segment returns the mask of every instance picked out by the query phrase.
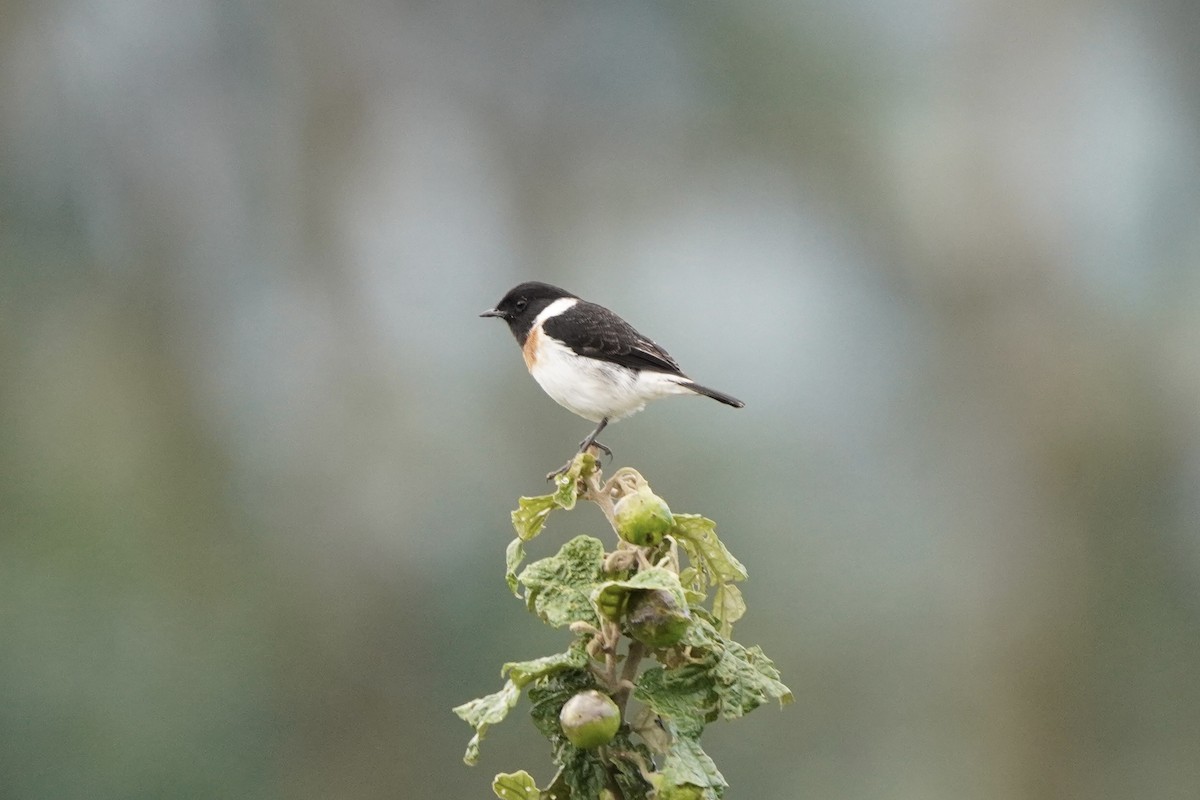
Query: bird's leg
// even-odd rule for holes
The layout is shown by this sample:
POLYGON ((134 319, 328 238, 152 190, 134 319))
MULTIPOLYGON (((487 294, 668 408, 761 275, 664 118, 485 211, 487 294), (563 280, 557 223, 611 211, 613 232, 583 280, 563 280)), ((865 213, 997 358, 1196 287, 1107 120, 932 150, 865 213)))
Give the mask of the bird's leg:
POLYGON ((606 454, 611 458, 613 454, 611 450, 605 445, 596 441, 596 437, 601 433, 608 423, 608 418, 604 417, 600 422, 594 431, 580 443, 579 452, 585 452, 590 447, 594 445, 606 454))
MULTIPOLYGON (((608 418, 603 418, 596 428, 580 443, 578 453, 586 452, 589 448, 594 446, 607 455, 611 459, 613 455, 612 450, 602 443, 596 441, 596 437, 601 433, 608 423, 608 418)), ((560 475, 569 470, 575 458, 571 458, 568 462, 558 469, 547 474, 547 480, 552 481, 560 475)))

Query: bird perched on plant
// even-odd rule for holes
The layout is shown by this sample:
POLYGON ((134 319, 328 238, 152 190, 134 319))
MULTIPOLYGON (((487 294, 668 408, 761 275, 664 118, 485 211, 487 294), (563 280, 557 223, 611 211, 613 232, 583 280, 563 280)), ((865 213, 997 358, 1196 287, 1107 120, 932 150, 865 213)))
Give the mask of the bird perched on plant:
POLYGON ((522 349, 527 369, 545 392, 561 406, 598 425, 580 444, 579 453, 594 445, 611 456, 611 450, 595 439, 609 423, 641 411, 649 401, 674 395, 703 395, 739 409, 745 405, 740 400, 692 381, 664 349, 607 308, 586 301, 560 288, 540 282, 525 282, 511 289, 496 306, 479 315, 504 319, 522 349))

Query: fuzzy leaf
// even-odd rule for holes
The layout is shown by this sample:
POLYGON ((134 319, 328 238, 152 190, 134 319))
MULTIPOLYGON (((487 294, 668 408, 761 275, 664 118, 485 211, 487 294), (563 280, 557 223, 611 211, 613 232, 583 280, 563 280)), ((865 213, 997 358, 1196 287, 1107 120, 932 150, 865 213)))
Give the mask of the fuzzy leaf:
POLYGON ((713 583, 727 583, 744 580, 747 576, 745 568, 725 547, 716 535, 714 521, 696 514, 675 514, 671 534, 685 550, 691 563, 697 569, 696 580, 704 580, 704 585, 696 587, 701 591, 713 583))
POLYGON ((715 718, 718 699, 709 667, 705 664, 690 663, 676 668, 653 667, 645 671, 638 680, 634 693, 636 699, 665 720, 670 720, 681 729, 698 736, 705 724, 715 718))
POLYGON ((557 505, 566 510, 570 510, 574 507, 577 497, 578 481, 589 477, 596 471, 597 465, 595 457, 589 452, 576 454, 569 469, 555 478, 556 491, 553 496, 557 505))
POLYGON ((501 672, 502 677, 506 676, 520 688, 524 688, 530 681, 567 669, 579 670, 587 666, 588 656, 582 643, 576 643, 567 652, 520 662, 509 662, 503 665, 501 672))
POLYGON ((557 489, 553 494, 519 498, 518 508, 511 513, 512 523, 518 537, 506 548, 506 583, 515 596, 519 595, 516 571, 525 558, 524 542, 531 540, 542 532, 550 512, 557 508, 569 510, 573 508, 577 499, 578 481, 593 474, 597 467, 595 458, 589 453, 576 455, 570 469, 555 478, 557 489))
POLYGON ((465 703, 453 709, 454 713, 477 729, 476 734, 469 742, 464 761, 472 765, 478 760, 481 742, 489 726, 502 721, 519 700, 521 690, 532 681, 569 670, 580 671, 587 663, 587 654, 582 644, 575 644, 566 652, 527 661, 505 663, 500 676, 509 678, 500 691, 465 703))
POLYGON ((567 782, 564 770, 560 768, 549 787, 542 792, 541 800, 569 800, 573 797, 571 789, 567 782))
POLYGON ((524 541, 519 537, 510 542, 506 550, 506 566, 505 581, 514 596, 520 597, 516 571, 517 567, 522 563, 525 557, 524 541))
POLYGON ((557 757, 562 766, 561 774, 570 790, 569 798, 598 798, 608 783, 608 771, 607 766, 597 750, 582 750, 567 744, 559 750, 557 757))
POLYGON ((501 773, 496 775, 493 780, 492 787, 493 791, 500 800, 539 800, 541 793, 531 775, 525 769, 514 773, 501 773))
POLYGON ((563 627, 575 621, 583 621, 596 625, 598 620, 590 599, 591 594, 602 575, 603 545, 599 540, 588 536, 578 536, 565 544, 556 555, 531 563, 517 578, 525 588, 527 606, 553 627, 563 627))
POLYGON ((672 738, 672 745, 663 762, 657 787, 658 797, 700 797, 713 800, 721 798, 728 785, 712 760, 699 745, 699 733, 684 732, 668 722, 666 726, 672 738), (688 787, 697 787, 700 791, 700 795, 688 787))
POLYGON ((571 510, 577 501, 578 480, 590 477, 597 469, 596 459, 589 453, 577 454, 568 470, 555 478, 556 492, 547 495, 519 498, 518 508, 511 513, 512 524, 519 538, 523 541, 530 541, 542 531, 549 513, 556 508, 571 510))
POLYGON ((717 690, 721 703, 720 712, 723 717, 729 719, 743 716, 771 699, 777 699, 781 706, 791 703, 794 699, 790 689, 780 681, 780 674, 772 662, 758 646, 747 648, 730 640, 713 669, 717 690))
POLYGON ((719 632, 727 638, 731 635, 733 623, 740 619, 745 613, 746 606, 740 590, 737 586, 729 583, 719 583, 714 596, 712 614, 719 624, 719 632))
POLYGON ((540 533, 550 512, 557 507, 555 495, 545 495, 532 497, 519 497, 519 507, 511 513, 512 523, 520 540, 529 541, 540 533))
POLYGON ((660 723, 658 715, 649 707, 642 705, 634 718, 630 723, 632 731, 639 736, 651 752, 661 755, 666 753, 670 746, 670 737, 660 723))
POLYGON ((791 692, 782 682, 775 666, 758 647, 748 648, 724 637, 707 620, 697 618, 684 639, 692 646, 693 654, 701 656, 699 661, 672 668, 657 667, 646 670, 638 680, 634 696, 649 709, 684 734, 698 737, 705 724, 719 717, 734 718, 742 716, 771 699, 787 704, 793 700, 791 692))
POLYGON ((607 747, 607 755, 610 765, 614 768, 613 777, 621 790, 621 794, 625 800, 645 800, 654 787, 643 774, 642 769, 654 763, 650 749, 643 744, 635 744, 629 732, 622 729, 607 747))
POLYGON ((780 674, 773 663, 758 646, 748 648, 724 636, 705 619, 697 619, 689 629, 685 640, 692 645, 694 651, 708 651, 709 655, 697 665, 709 672, 712 689, 717 699, 716 709, 721 717, 729 719, 743 716, 771 699, 777 699, 783 706, 793 701, 793 694, 780 680, 780 674))
POLYGON ((480 744, 490 726, 503 720, 507 714, 518 702, 520 695, 520 689, 512 680, 508 680, 500 691, 468 702, 453 709, 454 713, 476 729, 476 733, 469 742, 464 758, 465 763, 472 766, 478 761, 480 744))
POLYGON ((564 798, 595 798, 607 796, 602 794, 611 777, 617 784, 625 800, 646 800, 653 786, 642 776, 640 766, 652 763, 651 753, 645 747, 634 743, 627 732, 619 732, 603 750, 583 750, 576 748, 564 739, 556 750, 555 759, 562 767, 556 782, 560 781, 569 789, 569 793, 560 795, 564 798))
POLYGON ((591 597, 593 604, 598 608, 616 608, 622 605, 623 596, 635 591, 646 591, 665 590, 671 594, 679 608, 684 609, 688 607, 684 591, 678 576, 673 571, 660 567, 652 567, 642 570, 625 580, 611 580, 600 583, 593 591, 591 597))

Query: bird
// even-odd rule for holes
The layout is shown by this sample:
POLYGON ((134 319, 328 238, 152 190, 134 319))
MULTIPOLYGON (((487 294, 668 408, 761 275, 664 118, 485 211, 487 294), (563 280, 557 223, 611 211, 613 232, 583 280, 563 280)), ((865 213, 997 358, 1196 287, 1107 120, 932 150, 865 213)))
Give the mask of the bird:
MULTIPOLYGON (((701 395, 738 409, 745 406, 741 400, 693 381, 666 350, 609 309, 553 285, 536 281, 522 283, 509 290, 496 305, 479 316, 504 319, 522 350, 527 369, 538 384, 557 404, 598 425, 579 445, 580 454, 593 446, 612 457, 612 451, 596 439, 608 424, 641 411, 649 401, 675 395, 701 395)), ((569 468, 571 462, 546 477, 552 478, 569 468)))

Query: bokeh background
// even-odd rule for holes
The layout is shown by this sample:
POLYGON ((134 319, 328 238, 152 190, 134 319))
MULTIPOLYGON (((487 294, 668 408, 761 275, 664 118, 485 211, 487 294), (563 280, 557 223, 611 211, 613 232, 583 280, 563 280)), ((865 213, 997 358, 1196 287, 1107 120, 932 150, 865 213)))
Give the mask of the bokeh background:
MULTIPOLYGON (((0 796, 7 798, 485 798, 492 773, 523 767, 548 780, 548 752, 521 708, 487 740, 479 768, 459 762, 470 731, 449 708, 498 687, 500 663, 560 651, 567 634, 542 628, 503 586, 509 512, 591 427, 549 401, 528 377, 505 326, 476 316, 519 280, 545 279, 612 307, 667 346, 694 377, 746 400, 743 412, 698 400, 664 402, 609 430, 617 464, 637 465, 676 510, 709 514, 751 573, 739 640, 763 645, 797 695, 796 705, 713 726, 704 741, 740 798, 1197 798, 1200 790, 1200 6, 1193 2, 689 2, 254 2, 62 0, 0 3, 0 796)), ((541 553, 576 534, 604 530, 598 511, 583 509, 553 521, 541 553)))

